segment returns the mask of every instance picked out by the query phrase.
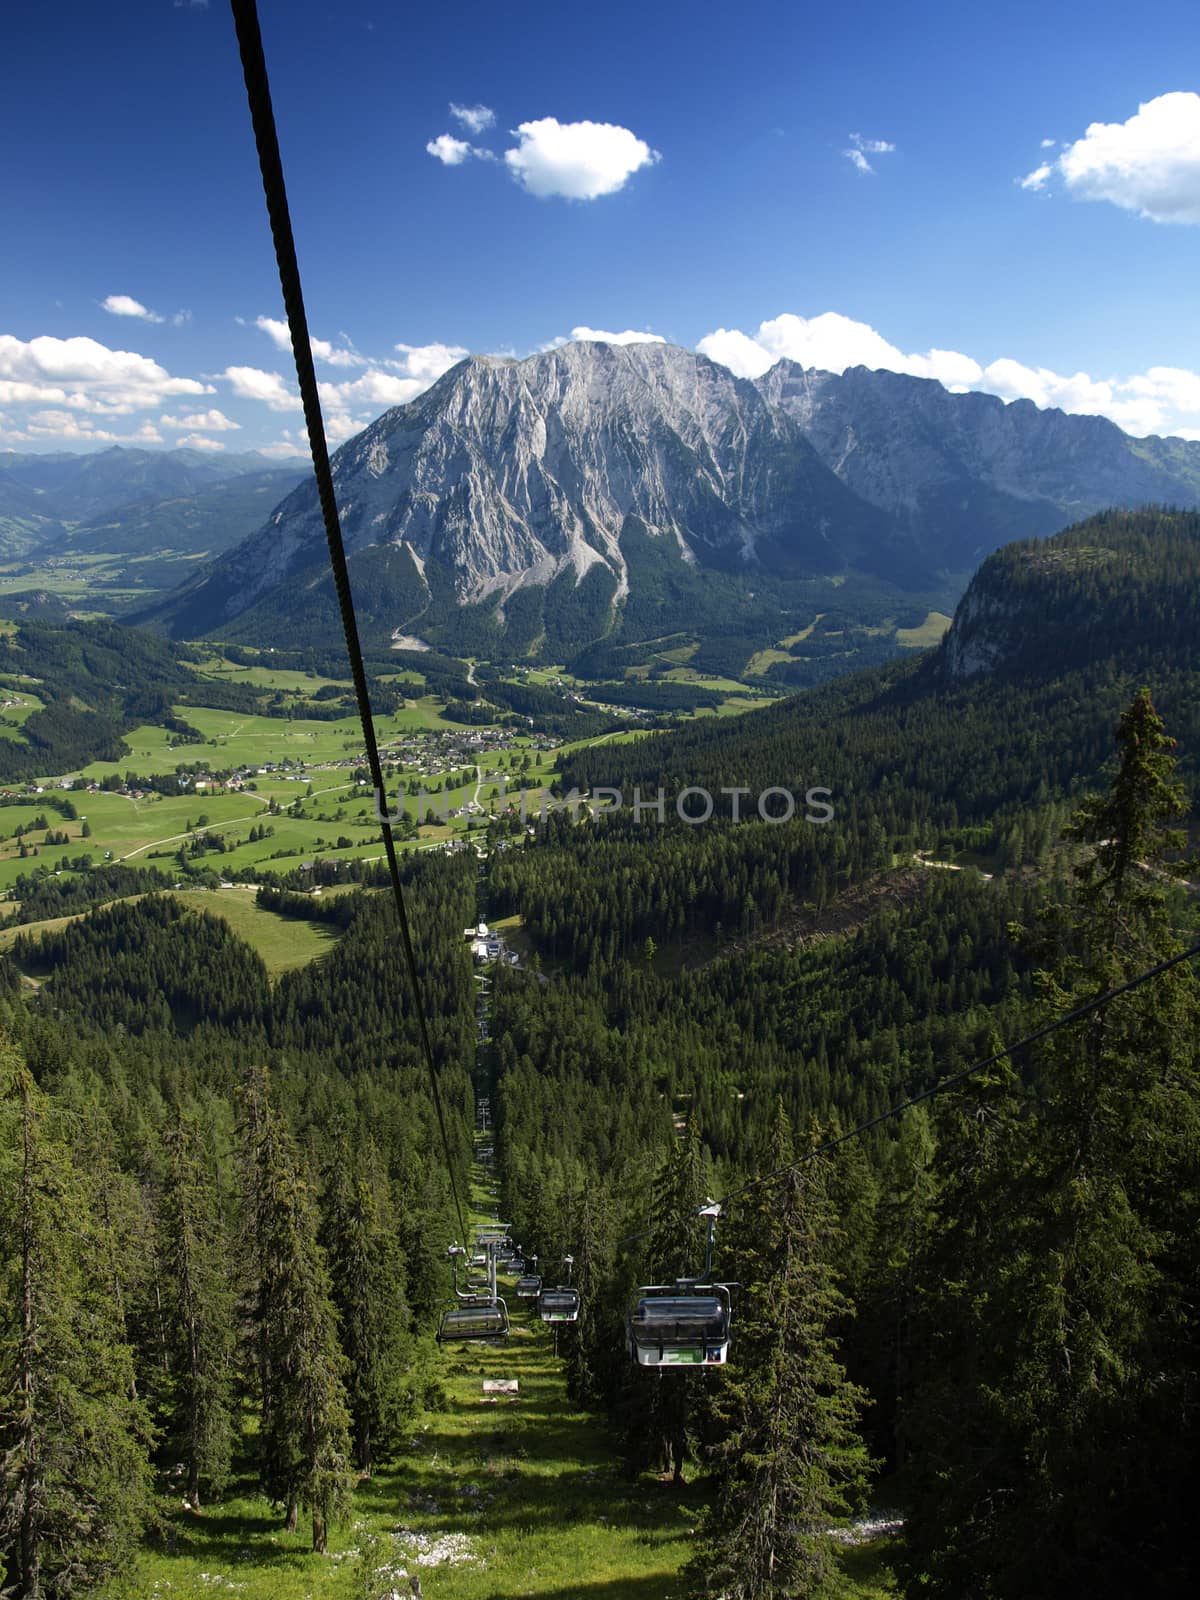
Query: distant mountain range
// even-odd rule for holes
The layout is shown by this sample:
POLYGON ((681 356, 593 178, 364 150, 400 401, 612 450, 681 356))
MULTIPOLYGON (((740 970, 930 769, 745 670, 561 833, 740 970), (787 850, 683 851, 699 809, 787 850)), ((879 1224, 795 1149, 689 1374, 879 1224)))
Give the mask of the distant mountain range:
MULTIPOLYGON (((858 590, 957 597, 979 559, 1010 539, 1052 532, 1107 505, 1200 504, 1200 442, 1130 438, 1109 422, 975 393, 952 394, 936 382, 857 367, 837 376, 781 362, 757 382, 739 379, 701 355, 670 346, 575 343, 522 360, 469 357, 411 404, 389 411, 336 453, 333 472, 363 626, 377 639, 402 630, 457 649, 494 647, 498 638, 529 654, 695 626, 758 628, 841 587, 837 602, 851 610, 858 590)), ((315 486, 306 481, 245 541, 172 598, 159 615, 178 636, 212 633, 244 639, 334 639, 337 626, 315 486)))
MULTIPOLYGON (((336 452, 333 470, 362 629, 373 644, 410 633, 452 651, 564 658, 599 640, 615 644, 688 630, 770 641, 833 605, 858 622, 953 605, 981 558, 1011 540, 1053 532, 1107 506, 1200 505, 1200 442, 1130 438, 1110 422, 976 393, 953 394, 934 381, 857 367, 837 376, 782 361, 758 381, 740 379, 703 356, 671 346, 575 343, 522 360, 473 356, 454 367, 418 400, 387 412, 336 452)), ((340 636, 314 483, 307 476, 242 542, 204 545, 217 559, 144 616, 181 637, 209 634, 252 642, 329 644, 340 636)), ((270 487, 261 459, 214 462, 195 453, 111 452, 89 458, 0 458, 0 493, 10 483, 15 511, 28 516, 31 491, 55 515, 90 519, 70 543, 123 539, 143 550, 195 532, 166 495, 207 494, 236 465, 244 475, 240 509, 252 516, 270 487), (133 470, 157 510, 101 510, 111 478, 127 485, 133 470)))
POLYGON ((88 550, 144 555, 171 549, 189 554, 218 554, 247 535, 302 475, 302 467, 280 467, 255 452, 224 454, 185 448, 163 451, 117 447, 93 453, 0 453, 0 554, 11 560, 66 553, 80 545, 88 550))
POLYGON ((1200 441, 1130 437, 1105 418, 1039 408, 1026 399, 1008 403, 985 393, 952 393, 935 381, 856 366, 837 376, 781 361, 757 383, 764 396, 794 419, 823 461, 854 493, 898 519, 912 533, 926 559, 953 571, 972 570, 988 552, 1016 538, 1047 535, 1104 507, 1162 504, 1190 507, 1200 503, 1200 441))

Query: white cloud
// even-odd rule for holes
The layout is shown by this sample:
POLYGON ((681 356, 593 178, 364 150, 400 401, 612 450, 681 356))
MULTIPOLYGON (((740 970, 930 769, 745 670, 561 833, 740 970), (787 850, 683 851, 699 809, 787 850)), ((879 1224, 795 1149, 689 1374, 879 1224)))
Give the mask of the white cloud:
POLYGON ((0 403, 21 405, 28 404, 69 404, 69 397, 66 390, 56 386, 0 379, 0 403))
POLYGON ((158 420, 161 425, 173 430, 198 429, 215 432, 239 429, 241 425, 227 417, 218 409, 212 408, 202 413, 195 413, 180 417, 161 415, 158 420))
POLYGON ((319 389, 328 437, 336 444, 361 431, 381 410, 407 403, 426 390, 434 381, 468 354, 465 348, 435 343, 423 346, 398 344, 394 347, 402 359, 387 362, 392 371, 370 368, 356 379, 342 383, 320 383, 319 389))
POLYGON ((102 309, 115 316, 136 318, 153 323, 162 323, 165 319, 157 313, 150 310, 135 299, 126 295, 109 295, 102 303, 102 309))
POLYGON ((482 147, 474 146, 449 134, 441 134, 435 139, 427 142, 426 151, 447 166, 459 166, 472 157, 483 161, 492 162, 497 159, 493 151, 482 147))
POLYGON ((147 420, 132 434, 117 434, 95 425, 89 418, 70 411, 48 409, 31 414, 25 421, 25 432, 9 435, 34 441, 49 438, 88 445, 99 443, 116 443, 128 445, 160 444, 164 441, 154 424, 147 420))
POLYGON ((932 349, 925 354, 906 355, 866 324, 828 311, 810 320, 788 313, 762 323, 753 339, 738 330, 720 329, 701 340, 696 348, 741 376, 757 377, 783 357, 807 367, 836 372, 858 365, 936 379, 953 388, 967 387, 979 379, 981 369, 975 361, 959 352, 932 349))
POLYGON ((629 130, 617 125, 587 121, 561 124, 556 118, 548 117, 520 124, 514 133, 521 143, 505 152, 504 159, 510 171, 528 192, 540 198, 555 197, 589 200, 619 191, 636 171, 661 159, 658 153, 629 130))
POLYGON ((494 111, 483 105, 467 106, 451 103, 449 108, 451 115, 476 136, 494 125, 496 119, 494 111))
POLYGON ((331 410, 324 417, 326 435, 329 442, 335 446, 363 431, 373 419, 371 415, 365 415, 355 418, 345 411, 331 410))
POLYGON ((1067 191, 1080 199, 1105 201, 1160 223, 1200 224, 1200 93, 1176 90, 1139 105, 1137 113, 1122 123, 1091 123, 1082 138, 1065 147, 1051 167, 1041 166, 1019 181, 1024 188, 1039 189, 1053 172, 1062 178, 1067 191))
MULTIPOLYGON (((351 349, 335 347, 331 342, 310 336, 310 350, 315 358, 337 367, 351 367, 367 365, 366 359, 351 349)), ((255 319, 254 326, 267 334, 278 350, 291 354, 292 350, 290 330, 287 322, 260 315, 255 319)))
POLYGON ((212 386, 192 379, 174 378, 155 361, 130 351, 114 350, 90 338, 74 337, 65 340, 43 335, 26 342, 11 335, 0 334, 0 402, 64 404, 73 410, 115 415, 154 407, 170 396, 212 394, 212 386))
POLYGON ((447 166, 456 166, 465 162, 472 155, 472 148, 468 141, 459 139, 445 132, 427 143, 426 151, 447 166))
POLYGON ((290 353, 292 348, 289 327, 286 322, 264 316, 260 316, 255 319, 254 326, 266 333, 271 340, 279 350, 290 353))
POLYGON ((178 447, 189 447, 201 450, 222 451, 226 448, 224 442, 197 433, 180 437, 177 442, 178 447))
POLYGON ((696 348, 701 354, 726 367, 739 377, 757 377, 767 371, 777 358, 750 336, 739 330, 721 327, 699 340, 696 348))
POLYGON ((280 438, 258 447, 258 453, 269 458, 289 460, 308 456, 307 438, 299 439, 291 434, 290 430, 284 430, 280 438))
POLYGON ((1040 149, 1047 149, 1054 148, 1058 142, 1052 138, 1043 138, 1040 142, 1040 149))
POLYGON ((1009 400, 1028 399, 1040 407, 1056 407, 1071 413, 1105 416, 1129 433, 1200 437, 1200 374, 1179 367, 1151 366, 1145 373, 1122 377, 1096 378, 1084 371, 1067 375, 1002 356, 984 367, 968 354, 934 347, 924 354, 906 354, 865 323, 831 312, 809 319, 787 313, 761 324, 754 337, 736 329, 719 328, 699 341, 696 349, 742 377, 758 377, 783 357, 805 366, 839 373, 855 365, 935 379, 953 391, 979 390, 1009 400))
POLYGON ((288 390, 280 374, 246 366, 230 366, 220 375, 232 385, 235 394, 242 398, 260 401, 275 411, 302 410, 300 399, 288 390))
POLYGON ((600 342, 618 345, 627 345, 643 343, 668 343, 661 335, 633 330, 626 330, 622 332, 613 332, 591 328, 586 326, 572 328, 570 340, 600 342))
POLYGON ((373 367, 347 384, 320 384, 320 396, 328 414, 327 426, 335 427, 343 439, 363 429, 385 406, 404 405, 414 399, 468 353, 457 344, 396 344, 402 360, 387 363, 400 377, 373 367), (371 406, 370 417, 352 418, 349 411, 360 406, 371 406))
POLYGON ((415 346, 399 343, 393 347, 402 357, 401 361, 388 363, 409 378, 422 381, 422 387, 426 387, 469 354, 466 348, 435 342, 427 345, 415 346))
POLYGON ((1200 416, 1200 375, 1185 369, 1153 365, 1145 374, 1129 380, 1128 386, 1132 392, 1181 411, 1194 413, 1200 416))
POLYGON ((372 405, 378 408, 387 408, 405 403, 428 385, 419 379, 398 378, 375 369, 369 369, 360 378, 339 384, 324 382, 318 385, 323 407, 344 411, 348 407, 356 405, 372 405))
POLYGON ((842 151, 843 156, 850 160, 857 170, 865 174, 873 174, 875 170, 868 158, 869 156, 895 152, 896 147, 892 142, 880 139, 867 139, 857 133, 849 134, 850 146, 842 151))

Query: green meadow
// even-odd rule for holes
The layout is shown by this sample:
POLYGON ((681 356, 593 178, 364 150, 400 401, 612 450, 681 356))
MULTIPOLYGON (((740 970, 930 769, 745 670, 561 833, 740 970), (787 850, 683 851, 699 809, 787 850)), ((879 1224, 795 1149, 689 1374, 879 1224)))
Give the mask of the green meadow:
MULTIPOLYGON (((517 1301, 507 1280, 512 1331, 508 1339, 435 1347, 422 1353, 445 1394, 444 1408, 428 1411, 417 1421, 404 1454, 355 1487, 351 1516, 330 1538, 328 1555, 312 1555, 305 1518, 295 1534, 285 1533, 279 1511, 257 1495, 248 1474, 227 1501, 196 1513, 185 1509, 178 1491, 163 1490, 161 1548, 146 1555, 126 1584, 108 1589, 105 1600, 186 1600, 235 1590, 242 1600, 384 1600, 409 1593, 409 1578, 418 1575, 428 1600, 682 1600, 681 1576, 709 1490, 696 1476, 680 1489, 649 1474, 630 1479, 604 1423, 570 1402, 550 1331, 517 1301), (486 1382, 515 1379, 517 1393, 485 1393, 486 1382)), ((881 1600, 897 1594, 884 1540, 846 1551, 829 1600, 881 1600)), ((488 1174, 475 1165, 471 1222, 483 1221, 488 1174)))

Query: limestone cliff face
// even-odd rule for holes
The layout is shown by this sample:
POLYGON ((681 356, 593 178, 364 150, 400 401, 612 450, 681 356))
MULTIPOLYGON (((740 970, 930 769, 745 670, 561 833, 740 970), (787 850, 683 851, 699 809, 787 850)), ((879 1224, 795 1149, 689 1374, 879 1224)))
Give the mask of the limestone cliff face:
MULTIPOLYGON (((867 505, 825 466, 793 420, 768 402, 755 386, 697 354, 667 346, 575 343, 520 361, 475 356, 456 366, 416 402, 387 412, 336 453, 332 467, 348 552, 374 544, 406 546, 423 571, 432 562, 451 574, 456 597, 470 602, 604 563, 614 575, 618 602, 629 587, 620 536, 631 518, 669 545, 681 561, 726 569, 758 564, 771 571, 838 571, 847 565, 904 564, 907 543, 888 512, 867 505)), ((278 506, 265 526, 206 579, 214 623, 239 615, 267 592, 322 561, 325 540, 314 487, 307 484, 278 506)))
MULTIPOLYGON (((728 572, 752 568, 780 578, 856 571, 916 586, 933 571, 965 572, 1003 542, 1055 531, 1102 505, 1200 502, 1200 443, 1130 439, 1102 418, 1073 416, 977 394, 952 394, 934 382, 858 368, 837 376, 782 362, 757 382, 743 381, 701 355, 666 345, 618 345, 574 343, 521 360, 474 356, 457 365, 414 403, 388 411, 334 455, 334 479, 348 552, 389 551, 420 581, 463 603, 505 598, 518 588, 604 568, 619 606, 632 582, 622 540, 635 527, 677 561, 728 572)), ((182 592, 176 612, 192 634, 222 625, 271 595, 295 593, 298 608, 325 568, 325 542, 314 486, 309 482, 281 503, 261 529, 182 592)))
POLYGON ((926 552, 952 569, 972 568, 987 552, 1012 539, 1051 532, 1105 507, 1165 503, 1192 507, 1200 502, 1200 443, 1177 440, 1133 440, 1105 418, 1071 414, 977 393, 952 393, 935 381, 857 367, 838 375, 809 370, 783 360, 757 382, 763 397, 795 420, 825 463, 859 496, 902 517, 919 536, 926 552))

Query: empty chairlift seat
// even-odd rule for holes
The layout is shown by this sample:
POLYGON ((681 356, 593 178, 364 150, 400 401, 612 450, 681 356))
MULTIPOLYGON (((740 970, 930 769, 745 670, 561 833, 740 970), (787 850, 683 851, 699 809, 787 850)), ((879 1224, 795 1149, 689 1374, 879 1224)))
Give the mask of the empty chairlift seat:
POLYGON ((518 1278, 516 1289, 518 1297, 522 1299, 537 1299, 541 1291, 541 1277, 534 1274, 527 1274, 518 1278))
POLYGON ((578 1290, 568 1287, 556 1287, 541 1290, 537 1303, 540 1320, 544 1323, 573 1323, 577 1321, 580 1309, 580 1295, 578 1290))
POLYGON ((444 1310, 437 1338, 441 1342, 455 1342, 463 1340, 506 1338, 510 1331, 507 1310, 503 1300, 480 1297, 477 1301, 461 1302, 444 1310))
POLYGON ((720 1284, 689 1287, 644 1286, 626 1319, 628 1350, 639 1366, 723 1365, 727 1359, 731 1314, 729 1290, 720 1284))

